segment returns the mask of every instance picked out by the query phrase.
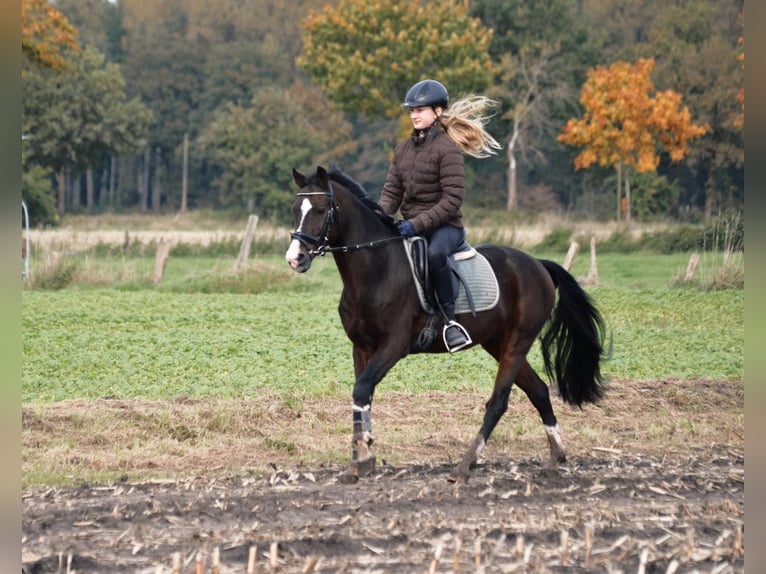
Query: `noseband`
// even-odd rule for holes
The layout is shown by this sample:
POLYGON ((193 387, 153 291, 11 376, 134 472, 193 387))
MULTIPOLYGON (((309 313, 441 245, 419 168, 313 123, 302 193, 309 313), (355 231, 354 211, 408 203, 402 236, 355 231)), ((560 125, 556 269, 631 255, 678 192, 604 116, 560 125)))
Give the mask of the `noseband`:
POLYGON ((293 231, 290 235, 292 239, 296 240, 306 248, 308 256, 312 259, 318 256, 323 256, 328 252, 332 253, 339 252, 345 253, 365 248, 371 248, 397 241, 401 241, 405 239, 398 235, 357 244, 333 247, 329 246, 329 233, 339 208, 335 202, 335 196, 332 183, 328 181, 328 191, 298 192, 297 197, 323 195, 330 198, 330 208, 326 215, 325 220, 317 237, 301 231, 293 231))

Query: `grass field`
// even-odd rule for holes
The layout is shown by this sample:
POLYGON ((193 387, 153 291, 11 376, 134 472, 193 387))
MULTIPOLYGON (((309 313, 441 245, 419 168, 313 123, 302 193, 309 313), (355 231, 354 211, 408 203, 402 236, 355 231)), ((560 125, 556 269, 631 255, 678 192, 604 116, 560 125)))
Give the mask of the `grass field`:
MULTIPOLYGON (((350 344, 342 330, 336 310, 341 286, 331 258, 320 260, 308 276, 285 274, 278 258, 260 261, 247 275, 269 277, 257 293, 183 292, 185 287, 201 283, 222 260, 180 258, 169 263, 166 282, 156 288, 138 288, 135 280, 112 288, 72 288, 55 291, 25 290, 22 295, 23 400, 48 402, 72 398, 98 397, 159 399, 180 396, 239 397, 265 390, 270 392, 321 395, 348 392, 351 382, 350 344)), ((613 357, 603 366, 605 376, 636 379, 694 378, 737 379, 744 375, 744 291, 738 290, 711 292, 666 287, 681 260, 674 256, 611 256, 603 258, 604 284, 588 288, 603 315, 614 342, 613 357)), ((414 355, 395 368, 384 383, 390 389, 413 391, 487 388, 493 377, 494 361, 477 348, 453 357, 414 355)), ((540 367, 540 356, 533 354, 533 363, 540 367)), ((256 280, 245 280, 255 290, 256 280)))
MULTIPOLYGON (((346 456, 348 433, 347 409, 353 383, 351 348, 336 313, 341 284, 332 258, 319 258, 306 276, 291 273, 275 243, 254 250, 245 272, 235 273, 236 243, 227 238, 223 249, 187 249, 171 256, 160 285, 150 283, 155 261, 152 250, 131 249, 122 254, 98 248, 74 249, 61 245, 33 252, 32 279, 22 291, 22 325, 23 474, 25 485, 75 483, 79 480, 113 480, 127 472, 132 476, 166 476, 168 472, 219 472, 223 456, 227 472, 247 464, 260 473, 267 461, 286 461, 297 453, 307 462, 336 461, 346 456), (65 276, 64 288, 43 289, 38 282, 46 275, 52 280, 65 276), (310 429, 311 437, 296 440, 300 428, 310 429)), ((601 371, 615 386, 602 407, 579 414, 567 408, 567 418, 585 443, 610 445, 614 413, 628 413, 644 393, 651 405, 659 383, 675 406, 653 416, 645 411, 635 430, 645 448, 659 448, 670 439, 674 444, 705 443, 722 432, 719 424, 685 398, 675 398, 674 382, 684 382, 685 394, 706 381, 722 381, 741 389, 744 376, 744 289, 706 290, 680 283, 689 254, 607 253, 598 256, 598 282, 585 285, 604 317, 614 350, 601 371), (630 402, 621 400, 629 388, 630 402)), ((391 371, 376 392, 382 408, 409 409, 413 416, 433 416, 447 408, 461 409, 460 442, 473 432, 494 378, 495 362, 479 348, 452 355, 409 356, 391 371)), ((539 420, 524 396, 512 394, 513 422, 498 429, 497 440, 529 445, 529 452, 538 452, 539 420)), ((419 460, 429 455, 428 428, 402 427, 401 434, 388 434, 390 460, 419 460)), ((580 252, 571 272, 583 281, 590 273, 588 252, 580 252)), ((698 274, 716 274, 719 264, 713 256, 703 255, 698 274)), ((737 439, 745 417, 743 412, 725 432, 737 439)), ((563 261, 565 253, 529 251, 540 257, 563 261)), ((541 372, 541 359, 535 347, 529 359, 541 372)))

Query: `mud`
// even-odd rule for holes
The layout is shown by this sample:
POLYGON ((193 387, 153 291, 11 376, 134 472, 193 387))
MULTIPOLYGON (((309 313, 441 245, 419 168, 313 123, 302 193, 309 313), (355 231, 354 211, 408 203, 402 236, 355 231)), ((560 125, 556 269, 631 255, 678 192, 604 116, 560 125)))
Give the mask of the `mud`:
POLYGON ((64 572, 92 573, 325 572, 405 573, 414 572, 744 572, 744 451, 738 446, 716 445, 666 457, 602 448, 572 459, 556 471, 546 469, 541 460, 494 460, 476 467, 466 485, 448 482, 453 464, 392 466, 380 463, 376 474, 351 485, 341 483, 342 466, 274 470, 270 476, 261 478, 163 480, 82 485, 78 487, 26 489, 23 494, 22 573, 33 574, 64 572))

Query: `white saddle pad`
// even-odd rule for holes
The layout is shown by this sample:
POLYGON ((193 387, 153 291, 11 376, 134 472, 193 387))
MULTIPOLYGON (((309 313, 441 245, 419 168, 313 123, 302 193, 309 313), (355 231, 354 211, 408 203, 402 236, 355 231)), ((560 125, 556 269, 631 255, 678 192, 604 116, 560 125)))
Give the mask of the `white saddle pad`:
MULTIPOLYGON (((492 309, 496 306, 499 300, 499 286, 493 270, 486 258, 477 251, 472 249, 472 251, 458 254, 455 258, 454 264, 461 276, 465 278, 471 293, 476 312, 484 311, 492 309)), ((458 294, 456 298, 456 313, 470 313, 471 309, 467 292, 464 284, 460 280, 458 294)), ((414 276, 413 270, 413 279, 416 285, 422 308, 429 313, 436 312, 427 300, 421 284, 414 276)), ((411 267, 413 263, 408 242, 402 242, 411 267)))

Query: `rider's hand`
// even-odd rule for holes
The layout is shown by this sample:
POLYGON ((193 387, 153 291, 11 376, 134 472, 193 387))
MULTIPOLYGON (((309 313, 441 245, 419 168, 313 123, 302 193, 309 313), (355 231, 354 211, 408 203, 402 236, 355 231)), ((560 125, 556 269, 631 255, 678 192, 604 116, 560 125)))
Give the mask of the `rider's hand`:
POLYGON ((411 237, 416 234, 413 226, 410 221, 400 221, 397 225, 398 233, 403 237, 407 238, 411 237))

